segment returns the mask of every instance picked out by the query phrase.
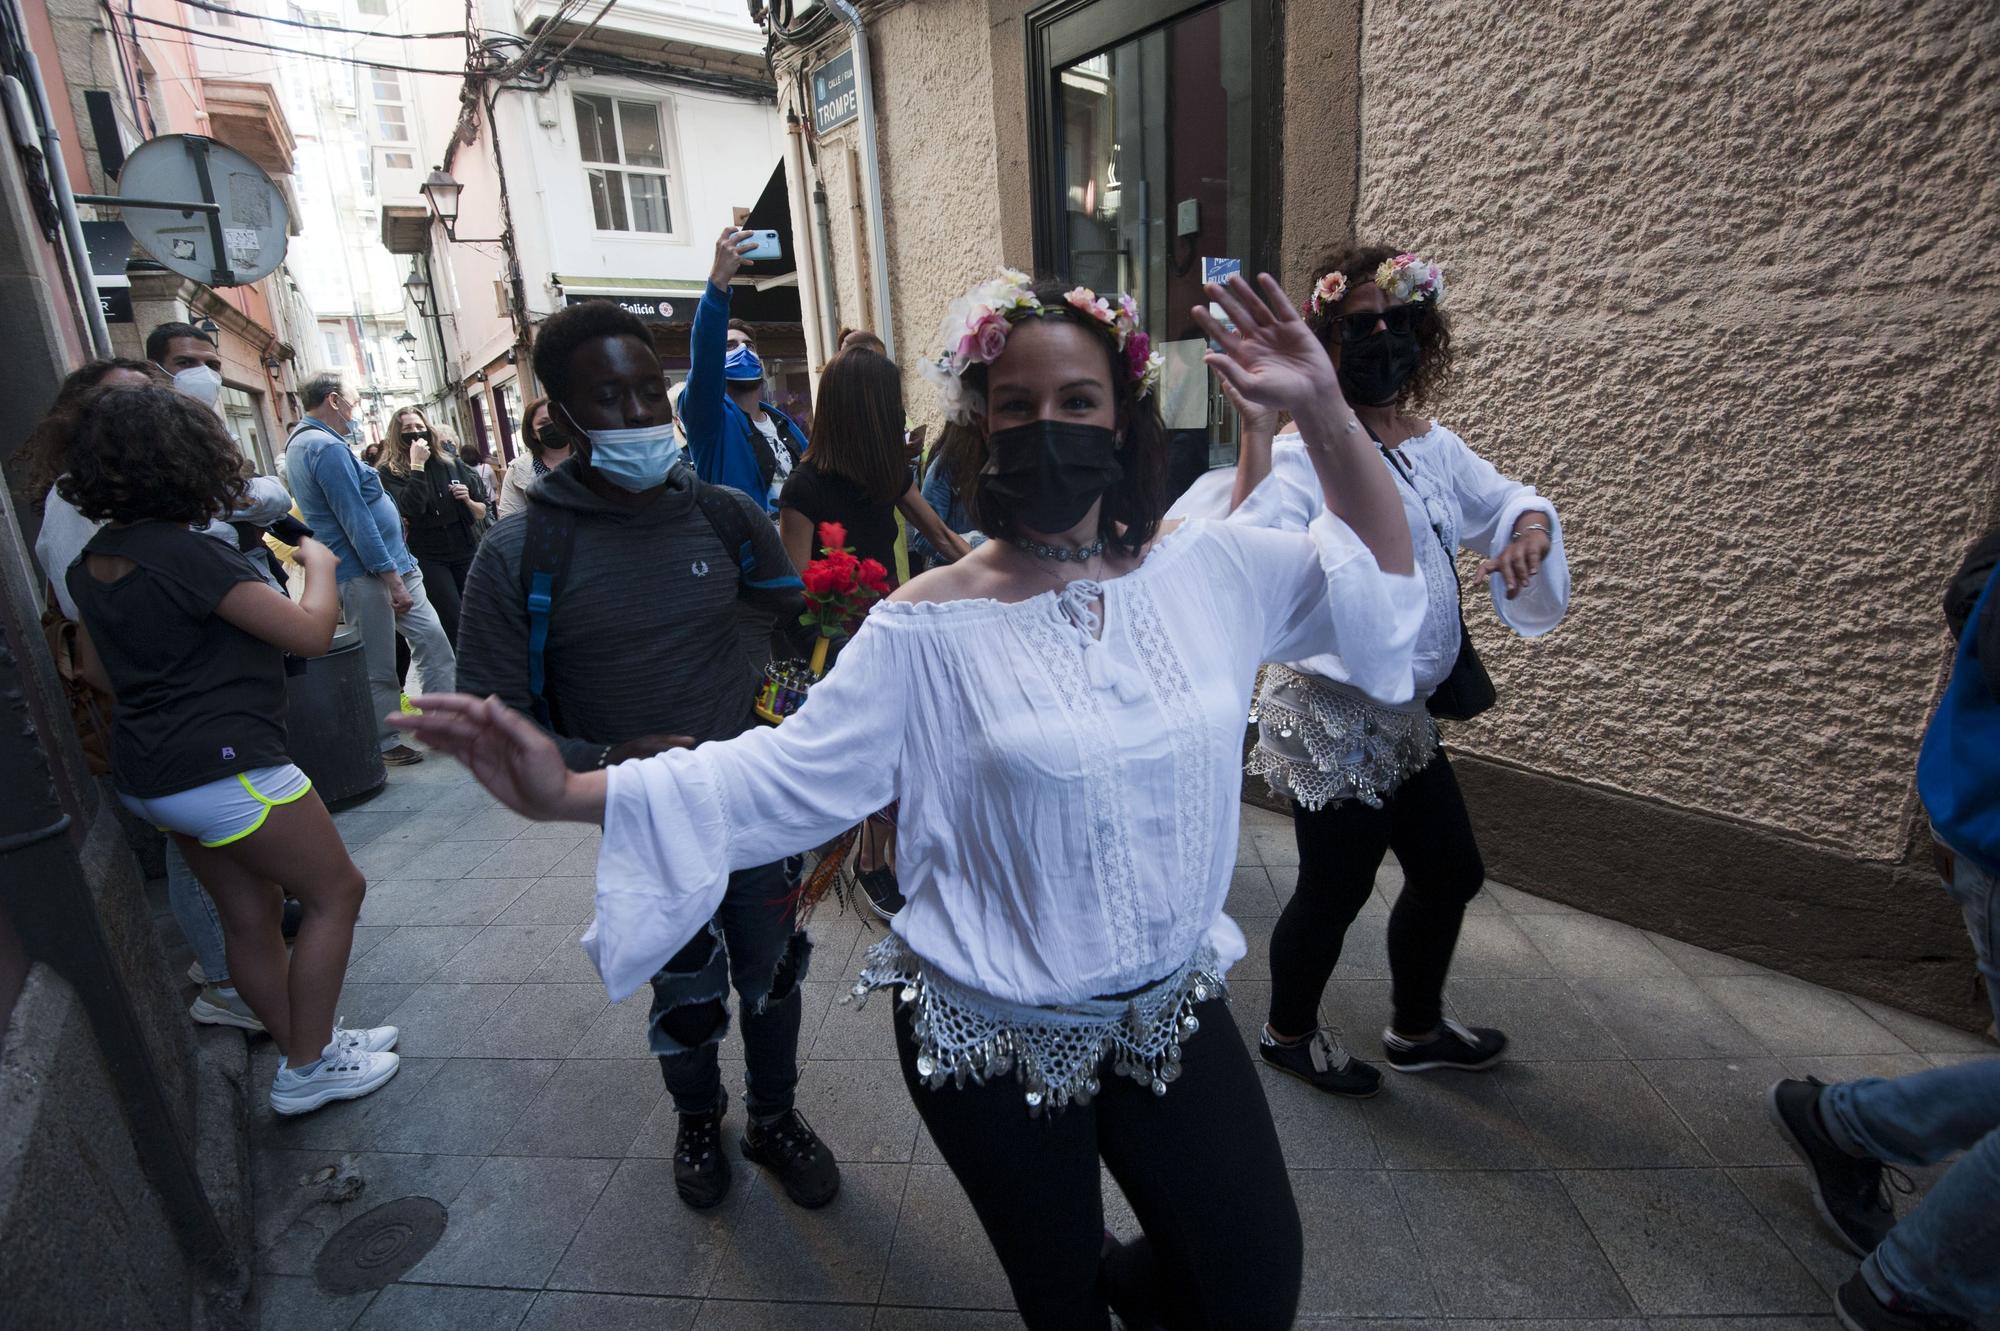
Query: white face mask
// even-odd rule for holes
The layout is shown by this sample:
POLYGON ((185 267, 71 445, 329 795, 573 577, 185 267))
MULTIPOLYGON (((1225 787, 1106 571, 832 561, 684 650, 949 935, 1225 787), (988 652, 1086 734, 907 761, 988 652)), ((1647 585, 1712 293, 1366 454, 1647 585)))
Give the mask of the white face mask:
POLYGON ((209 366, 199 365, 178 371, 173 377, 174 386, 179 391, 213 409, 217 406, 223 386, 223 381, 219 372, 209 366))

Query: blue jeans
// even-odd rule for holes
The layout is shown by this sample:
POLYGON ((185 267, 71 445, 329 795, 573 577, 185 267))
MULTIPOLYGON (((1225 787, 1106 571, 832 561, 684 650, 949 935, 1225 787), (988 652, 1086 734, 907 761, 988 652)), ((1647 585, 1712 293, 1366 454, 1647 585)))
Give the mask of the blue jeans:
POLYGON ((1965 1153, 1911 1215, 1897 1225, 1861 1268, 1878 1297, 1904 1296, 1934 1309, 1975 1321, 2000 1309, 2000 1171, 2000 1056, 1891 1079, 1869 1078, 1828 1087, 1818 1105, 1829 1135, 1845 1150, 1902 1165, 1931 1165, 1962 1149, 1965 1153))
POLYGON ((649 1045, 659 1059, 664 1080, 678 1113, 708 1113, 718 1104, 722 1089, 717 1047, 728 1031, 727 993, 732 983, 739 997, 745 1061, 746 1108, 753 1117, 772 1118, 792 1108, 798 1075, 798 1043, 802 1019, 801 983, 809 963, 810 941, 796 928, 788 898, 793 882, 779 863, 732 873, 725 897, 709 925, 651 978, 655 998, 650 1012, 649 1045))
POLYGON ((2000 1025, 2000 878, 1988 873, 1962 855, 1954 854, 1951 880, 1945 884, 1947 892, 1959 903, 1976 952, 1978 967, 1985 980, 1988 998, 1994 1009, 1996 1023, 2000 1025))
POLYGON ((168 900, 179 927, 192 948, 209 984, 226 984, 229 974, 222 929, 214 904, 187 864, 174 839, 166 837, 165 862, 168 900))

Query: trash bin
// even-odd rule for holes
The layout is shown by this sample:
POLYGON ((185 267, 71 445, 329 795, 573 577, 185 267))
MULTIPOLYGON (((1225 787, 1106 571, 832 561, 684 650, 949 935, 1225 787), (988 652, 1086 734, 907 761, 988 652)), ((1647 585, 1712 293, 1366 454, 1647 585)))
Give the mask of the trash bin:
POLYGON ((358 625, 339 626, 327 655, 304 662, 304 669, 288 676, 288 726, 290 754, 295 764, 310 778, 325 804, 333 805, 378 791, 387 781, 378 741, 378 727, 358 625))

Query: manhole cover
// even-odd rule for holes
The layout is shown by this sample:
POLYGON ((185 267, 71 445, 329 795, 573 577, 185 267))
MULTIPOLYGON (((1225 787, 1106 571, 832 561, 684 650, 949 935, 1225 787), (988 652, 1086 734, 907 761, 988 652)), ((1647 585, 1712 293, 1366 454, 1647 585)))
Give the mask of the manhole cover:
POLYGON ((331 1294, 344 1295, 381 1289, 411 1269, 431 1250, 446 1229, 448 1212, 440 1203, 425 1197, 405 1197, 377 1206, 346 1224, 327 1241, 315 1261, 315 1278, 319 1287, 331 1294))

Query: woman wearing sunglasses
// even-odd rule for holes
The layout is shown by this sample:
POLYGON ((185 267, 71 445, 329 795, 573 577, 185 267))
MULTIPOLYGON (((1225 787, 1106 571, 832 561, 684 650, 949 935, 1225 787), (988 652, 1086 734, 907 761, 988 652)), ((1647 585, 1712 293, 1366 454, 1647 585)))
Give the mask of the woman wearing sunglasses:
MULTIPOLYGON (((1464 634, 1454 556, 1461 547, 1478 552, 1502 623, 1528 638, 1555 628, 1567 606, 1569 579, 1555 507, 1532 488, 1503 476, 1447 427, 1412 412, 1437 403, 1454 378, 1442 269, 1384 245, 1337 250, 1319 267, 1301 313, 1334 360, 1341 389, 1393 475, 1428 589, 1428 608, 1414 653, 1415 699, 1387 705, 1354 688, 1351 664, 1331 655, 1269 667, 1258 705, 1260 739, 1249 768, 1292 802, 1300 861, 1297 887, 1271 938, 1272 1002, 1259 1047, 1263 1059, 1329 1093, 1361 1097, 1380 1089, 1380 1072, 1348 1054, 1335 1031, 1319 1026, 1319 1001, 1340 956, 1345 933, 1371 894, 1385 851, 1393 848, 1406 878, 1386 927, 1394 1010, 1382 1042, 1389 1066, 1404 1072, 1489 1068, 1503 1056, 1507 1037, 1496 1029, 1470 1028, 1444 1016, 1443 986, 1467 906, 1483 884, 1484 868, 1459 788, 1426 703, 1454 671, 1464 634)), ((1273 440, 1276 415, 1237 400, 1245 425, 1231 520, 1302 531, 1324 506, 1309 461, 1295 432, 1273 440)))

